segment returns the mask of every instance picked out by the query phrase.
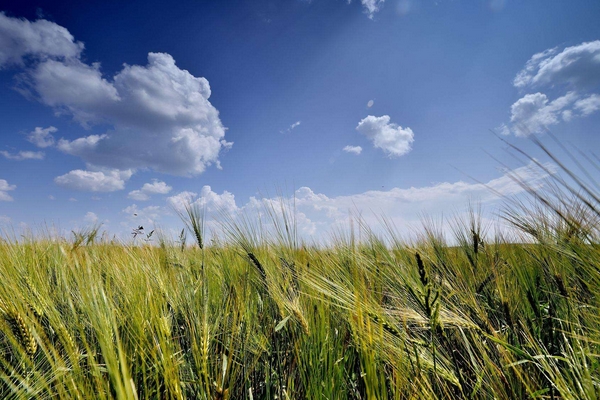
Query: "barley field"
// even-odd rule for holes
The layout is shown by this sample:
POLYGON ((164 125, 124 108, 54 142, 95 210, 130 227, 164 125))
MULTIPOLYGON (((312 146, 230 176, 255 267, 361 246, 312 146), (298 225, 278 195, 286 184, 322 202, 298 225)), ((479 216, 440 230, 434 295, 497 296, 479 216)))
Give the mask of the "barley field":
POLYGON ((357 217, 352 228, 336 233, 328 245, 311 245, 297 238, 292 210, 284 204, 267 212, 272 229, 268 231, 249 219, 223 218, 220 238, 206 245, 203 210, 190 206, 180 215, 195 241, 185 244, 185 231, 177 241, 157 232, 154 242, 117 243, 99 237, 97 227, 64 239, 36 237, 7 238, 0 241, 0 399, 425 399, 440 398, 499 399, 597 399, 600 395, 600 253, 598 225, 600 210, 597 192, 564 167, 568 180, 555 176, 543 190, 529 188, 529 201, 508 199, 502 216, 516 231, 510 238, 487 230, 475 206, 467 217, 448 222, 454 238, 446 239, 436 224, 424 224, 422 232, 410 240, 401 240, 389 224, 386 235, 376 234, 357 217))

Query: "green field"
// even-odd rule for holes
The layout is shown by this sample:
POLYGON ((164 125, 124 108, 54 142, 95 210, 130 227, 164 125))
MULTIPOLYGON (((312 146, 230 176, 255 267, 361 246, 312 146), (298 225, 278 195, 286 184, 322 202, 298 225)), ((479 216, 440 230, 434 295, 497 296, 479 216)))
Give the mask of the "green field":
POLYGON ((157 234, 152 244, 119 244, 98 238, 95 229, 75 235, 75 239, 24 238, 0 241, 0 398, 7 399, 182 399, 376 399, 439 398, 508 399, 512 398, 593 399, 600 397, 600 251, 598 229, 599 202, 593 190, 555 178, 554 190, 531 192, 531 203, 508 202, 504 217, 522 234, 520 242, 486 232, 476 209, 466 218, 448 222, 455 237, 447 244, 435 224, 425 224, 422 233, 409 242, 399 240, 390 227, 386 236, 374 234, 359 218, 348 232, 339 232, 328 246, 307 245, 295 236, 293 210, 272 208, 268 214, 272 227, 270 235, 246 219, 224 219, 221 239, 205 246, 202 213, 192 206, 182 216, 197 242, 184 244, 157 234))

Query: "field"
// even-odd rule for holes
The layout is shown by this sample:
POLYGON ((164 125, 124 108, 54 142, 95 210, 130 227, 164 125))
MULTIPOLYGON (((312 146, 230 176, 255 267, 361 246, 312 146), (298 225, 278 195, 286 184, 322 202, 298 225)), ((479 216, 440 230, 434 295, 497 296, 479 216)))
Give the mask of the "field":
POLYGON ((348 232, 339 232, 328 246, 306 245, 295 236, 293 210, 272 208, 268 214, 273 229, 267 234, 249 219, 225 220, 221 226, 224 240, 205 245, 202 211, 191 206, 182 215, 196 241, 186 244, 156 234, 154 244, 119 244, 97 238, 97 230, 79 233, 74 240, 33 238, 0 241, 0 399, 96 398, 143 399, 311 399, 498 398, 597 399, 600 395, 600 288, 599 203, 594 191, 580 184, 573 175, 570 184, 556 177, 553 190, 530 190, 531 202, 508 202, 504 218, 520 232, 520 241, 487 232, 476 209, 467 218, 450 221, 454 238, 447 244, 436 224, 425 224, 421 235, 408 242, 399 240, 390 226, 386 237, 372 232, 359 218, 348 232))

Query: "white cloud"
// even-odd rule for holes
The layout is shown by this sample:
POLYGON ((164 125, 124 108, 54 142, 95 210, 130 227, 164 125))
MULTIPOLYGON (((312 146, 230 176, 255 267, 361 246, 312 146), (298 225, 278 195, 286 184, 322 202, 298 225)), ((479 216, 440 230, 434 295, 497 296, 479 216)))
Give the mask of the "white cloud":
POLYGON ((114 85, 102 77, 99 64, 88 65, 77 59, 65 61, 50 60, 40 63, 32 69, 28 71, 31 79, 30 88, 38 95, 40 102, 55 108, 59 114, 72 114, 75 120, 87 127, 90 123, 99 122, 113 123, 105 114, 109 112, 111 108, 119 104, 121 99, 114 85))
POLYGON ((496 128, 496 132, 502 135, 506 135, 504 136, 510 135, 511 132, 509 128, 506 124, 501 124, 500 126, 496 128))
MULTIPOLYGON (((361 0, 361 2, 365 10, 365 13, 369 16, 370 20, 374 18, 374 14, 380 10, 383 5, 385 1, 386 0, 361 0)), ((350 3, 351 1, 352 0, 347 1, 350 3)))
POLYGON ((292 124, 285 130, 280 131, 280 133, 284 134, 287 133, 291 133, 291 131, 300 125, 301 125, 301 121, 298 121, 292 124))
MULTIPOLYGON (((166 200, 175 208, 181 210, 183 205, 187 202, 206 206, 207 218, 219 216, 222 211, 228 212, 234 218, 241 213, 250 221, 262 221, 258 225, 267 232, 273 233, 272 221, 265 211, 281 218, 281 204, 294 207, 293 213, 298 231, 305 238, 312 237, 319 240, 326 238, 333 228, 347 224, 349 216, 359 214, 368 225, 376 229, 379 224, 379 218, 383 216, 405 233, 409 233, 409 228, 418 226, 423 215, 437 217, 454 212, 461 212, 474 200, 490 207, 497 205, 498 195, 511 196, 521 195, 525 191, 512 177, 516 177, 535 188, 540 188, 548 175, 533 164, 505 172, 501 176, 484 183, 471 183, 462 181, 440 183, 424 187, 394 188, 386 191, 375 190, 351 195, 330 197, 322 193, 317 193, 308 187, 301 187, 291 196, 283 198, 277 197, 258 199, 252 196, 244 205, 237 205, 233 194, 225 191, 221 194, 214 193, 209 186, 204 186, 200 195, 190 192, 183 192, 166 200)), ((548 164, 544 166, 551 172, 555 169, 553 165, 548 164)))
POLYGON ((227 191, 223 191, 223 193, 219 194, 213 191, 209 185, 204 185, 199 195, 197 193, 185 191, 168 198, 167 201, 175 210, 182 211, 186 204, 193 204, 197 205, 208 212, 228 212, 232 213, 238 210, 234 195, 227 191))
POLYGON ((11 218, 5 215, 0 215, 0 226, 6 226, 11 224, 12 220, 11 218))
POLYGON ((150 196, 140 190, 136 190, 129 192, 129 193, 127 197, 134 200, 141 201, 148 201, 150 198, 150 196))
POLYGON ((560 52, 555 48, 534 55, 527 63, 524 69, 518 73, 514 81, 515 86, 521 88, 529 86, 534 86, 564 84, 568 84, 576 88, 583 89, 589 89, 600 83, 600 40, 589 42, 585 42, 575 46, 568 47, 560 52))
POLYGON ((595 94, 586 97, 582 97, 576 92, 572 91, 550 102, 545 94, 541 93, 529 94, 520 99, 511 106, 511 115, 512 131, 518 136, 526 136, 530 134, 542 133, 551 126, 558 124, 561 120, 567 122, 577 117, 584 117, 600 110, 600 96, 595 94))
POLYGON ((69 62, 47 61, 40 64, 31 72, 31 89, 37 93, 43 103, 53 107, 59 112, 71 114, 76 120, 84 125, 101 122, 111 124, 115 128, 102 135, 93 135, 71 141, 60 139, 58 148, 67 153, 80 157, 90 164, 109 168, 126 169, 149 168, 174 175, 196 175, 202 173, 208 165, 217 164, 220 150, 230 148, 232 144, 224 140, 225 130, 219 118, 219 113, 208 100, 211 94, 207 79, 195 77, 187 71, 179 69, 170 55, 163 53, 149 53, 147 66, 125 66, 110 82, 103 78, 98 64, 88 65, 77 60, 69 62))
POLYGON ((61 139, 58 141, 57 148, 65 153, 74 155, 88 151, 93 151, 96 147, 100 141, 107 138, 106 134, 102 135, 90 135, 86 137, 79 138, 75 140, 71 141, 61 139))
POLYGON ((374 100, 369 100, 367 104, 367 108, 371 108, 374 104, 374 100))
POLYGON ((358 155, 360 155, 362 151, 362 147, 360 146, 354 146, 348 145, 344 147, 343 150, 344 151, 348 153, 352 153, 358 155))
POLYGON ((54 136, 51 134, 57 132, 57 128, 51 126, 47 128, 36 127, 34 131, 30 132, 27 136, 27 140, 32 143, 36 146, 42 148, 46 148, 54 145, 55 141, 54 136))
POLYGON ((576 101, 574 105, 574 109, 580 112, 582 116, 587 116, 599 110, 600 110, 600 95, 596 94, 593 94, 585 98, 576 101))
POLYGON ((93 212, 87 212, 85 216, 84 217, 84 222, 92 224, 95 224, 97 221, 98 223, 98 216, 93 212))
POLYGON ((125 183, 132 175, 132 170, 121 171, 117 170, 109 170, 91 171, 90 170, 73 170, 66 174, 55 178, 55 183, 63 187, 75 190, 97 192, 110 192, 124 189, 125 183))
POLYGON ((164 182, 155 180, 153 183, 147 183, 143 185, 142 190, 143 191, 147 193, 158 194, 166 194, 168 193, 173 189, 164 182))
POLYGON ((0 151, 0 155, 1 155, 8 159, 20 161, 25 160, 40 160, 44 159, 45 153, 40 151, 36 152, 30 151, 20 151, 16 154, 12 154, 6 151, 0 151))
POLYGON ((140 190, 134 190, 128 194, 128 198, 140 201, 146 201, 150 199, 150 194, 166 194, 168 193, 173 189, 164 182, 155 180, 153 183, 148 183, 144 184, 140 190))
MULTIPOLYGON (((74 140, 60 139, 59 150, 80 157, 90 165, 121 170, 147 168, 170 174, 189 176, 201 174, 209 165, 220 166, 219 153, 230 148, 233 144, 224 140, 226 128, 222 125, 218 111, 210 102, 211 90, 208 81, 178 67, 172 57, 165 53, 149 53, 147 66, 127 65, 113 77, 104 77, 99 63, 87 64, 80 59, 84 44, 75 41, 66 29, 48 21, 40 20, 33 22, 0 15, 0 66, 13 65, 26 68, 20 76, 20 91, 36 98, 42 103, 54 108, 57 113, 69 115, 85 127, 102 123, 113 127, 105 133, 74 140)), ((52 140, 49 132, 30 135, 30 141, 41 147, 51 146, 52 140)))
POLYGON ((390 117, 386 115, 379 117, 370 115, 361 120, 356 128, 359 132, 371 140, 376 148, 380 148, 390 156, 394 157, 401 156, 407 153, 411 150, 411 145, 414 140, 414 136, 413 131, 409 128, 403 128, 396 124, 390 122, 390 117))
POLYGON ((6 16, 4 12, 0 12, 0 68, 9 65, 23 65, 24 57, 33 57, 39 59, 44 59, 49 57, 66 58, 78 58, 84 47, 81 42, 75 42, 73 36, 64 28, 52 22, 43 19, 32 22, 24 19, 13 18, 6 16))
POLYGON ((6 192, 14 190, 16 187, 16 185, 10 185, 6 180, 2 179, 0 179, 0 201, 13 201, 13 198, 6 192))
POLYGON ((586 117, 600 109, 600 95, 588 92, 595 90, 600 82, 600 39, 565 48, 562 52, 555 48, 536 54, 528 61, 523 69, 518 73, 513 82, 514 86, 519 88, 546 87, 554 89, 558 87, 565 86, 569 88, 568 92, 552 101, 544 94, 540 92, 526 95, 514 103, 511 108, 511 130, 518 136, 524 136, 534 133, 540 133, 562 121, 568 122, 577 117, 586 117))
POLYGON ((534 94, 529 94, 520 99, 511 106, 511 121, 514 133, 518 136, 526 136, 533 133, 542 133, 550 126, 560 122, 560 115, 565 109, 573 104, 577 98, 576 92, 570 92, 565 95, 550 102, 545 94, 539 92, 534 94))

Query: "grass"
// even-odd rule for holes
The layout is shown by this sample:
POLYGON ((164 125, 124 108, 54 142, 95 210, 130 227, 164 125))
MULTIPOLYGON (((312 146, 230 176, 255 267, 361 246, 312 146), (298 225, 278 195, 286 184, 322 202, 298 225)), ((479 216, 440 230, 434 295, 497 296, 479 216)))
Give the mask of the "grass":
POLYGON ((447 244, 435 225, 427 225, 419 239, 407 244, 392 233, 385 241, 358 219, 361 241, 352 233, 339 233, 328 247, 311 246, 298 240, 289 204, 270 205, 266 213, 274 227, 270 234, 247 218, 223 220, 222 239, 209 245, 204 240, 204 211, 189 206, 182 215, 197 245, 186 247, 184 230, 176 243, 160 235, 160 246, 114 244, 99 237, 97 228, 75 235, 75 240, 51 239, 0 240, 0 399, 401 399, 423 398, 508 399, 512 398, 593 399, 600 397, 600 257, 597 190, 572 179, 568 181, 554 180, 550 190, 542 191, 520 182, 532 196, 530 204, 508 199, 505 217, 522 234, 521 244, 487 232, 476 208, 468 218, 452 221, 453 245, 447 244))

